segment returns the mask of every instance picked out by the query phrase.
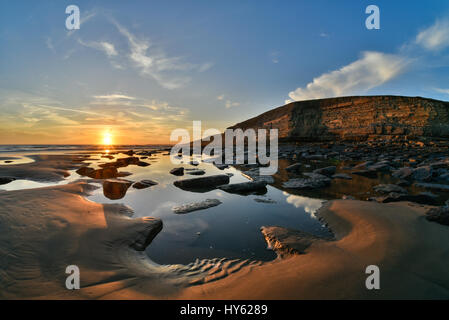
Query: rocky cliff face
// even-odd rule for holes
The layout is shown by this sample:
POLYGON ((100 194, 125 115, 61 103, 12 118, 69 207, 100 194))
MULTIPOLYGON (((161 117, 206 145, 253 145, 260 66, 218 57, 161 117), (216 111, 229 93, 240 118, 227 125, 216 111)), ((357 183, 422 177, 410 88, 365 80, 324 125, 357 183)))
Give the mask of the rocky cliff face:
POLYGON ((280 141, 317 141, 340 140, 355 140, 403 138, 408 139, 428 137, 437 138, 449 138, 449 102, 446 102, 418 97, 386 96, 357 96, 293 102, 284 106, 266 112, 258 116, 232 126, 232 129, 240 128, 245 130, 249 128, 277 128, 279 132, 280 141))

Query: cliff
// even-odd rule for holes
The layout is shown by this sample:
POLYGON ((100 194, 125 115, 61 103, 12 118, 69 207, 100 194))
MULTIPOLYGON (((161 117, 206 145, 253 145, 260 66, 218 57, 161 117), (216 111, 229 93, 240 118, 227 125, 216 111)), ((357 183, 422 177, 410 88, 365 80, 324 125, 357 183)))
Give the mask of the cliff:
POLYGON ((417 97, 389 96, 354 96, 293 102, 266 112, 260 115, 230 127, 234 129, 239 128, 245 130, 249 128, 278 128, 280 141, 318 141, 341 140, 354 140, 358 141, 377 138, 389 139, 394 138, 404 138, 408 139, 428 137, 435 138, 449 138, 449 102, 417 97))

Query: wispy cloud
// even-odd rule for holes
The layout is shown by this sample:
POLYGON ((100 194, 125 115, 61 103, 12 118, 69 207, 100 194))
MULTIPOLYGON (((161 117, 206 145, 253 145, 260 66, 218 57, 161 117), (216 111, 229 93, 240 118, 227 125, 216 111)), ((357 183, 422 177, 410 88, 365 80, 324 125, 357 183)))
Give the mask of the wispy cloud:
POLYGON ((86 42, 82 41, 84 40, 78 39, 78 42, 82 45, 86 47, 89 47, 103 52, 109 57, 117 56, 118 54, 113 44, 105 41, 101 41, 97 42, 93 41, 86 42))
POLYGON ((121 34, 128 40, 130 51, 127 56, 133 64, 143 76, 148 76, 152 78, 165 88, 170 89, 174 89, 182 87, 191 81, 191 77, 185 74, 179 74, 178 72, 196 71, 203 72, 211 68, 213 63, 205 63, 201 65, 197 65, 185 62, 181 57, 172 57, 167 55, 161 48, 157 47, 147 39, 138 37, 132 33, 126 28, 114 20, 111 20, 121 34))
POLYGON ((305 87, 297 89, 289 93, 289 97, 293 100, 304 100, 349 95, 365 91, 383 84, 399 75, 403 72, 409 62, 407 58, 399 55, 368 51, 363 53, 361 58, 337 70, 323 74, 316 78, 305 87))
POLYGON ((225 95, 224 94, 217 96, 217 100, 222 101, 224 101, 224 104, 226 108, 230 108, 235 107, 241 105, 239 104, 241 103, 232 101, 229 99, 225 99, 225 95))
POLYGON ((110 94, 108 95, 98 95, 94 96, 95 99, 106 100, 134 100, 137 98, 129 96, 120 94, 110 94))
POLYGON ((420 45, 426 49, 429 50, 435 51, 443 49, 449 46, 449 19, 445 18, 447 19, 438 20, 431 26, 424 30, 419 33, 416 38, 416 43, 420 45))
POLYGON ((435 88, 435 91, 446 94, 449 94, 449 89, 435 88))

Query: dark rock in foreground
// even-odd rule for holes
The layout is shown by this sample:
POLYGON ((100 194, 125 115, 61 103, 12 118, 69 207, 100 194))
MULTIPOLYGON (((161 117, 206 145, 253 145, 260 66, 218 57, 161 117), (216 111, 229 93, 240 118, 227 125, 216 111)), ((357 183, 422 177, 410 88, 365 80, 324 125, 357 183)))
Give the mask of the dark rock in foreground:
POLYGON ((393 192, 392 192, 388 194, 388 195, 380 197, 373 198, 370 200, 374 200, 381 203, 387 203, 394 202, 407 201, 422 204, 427 204, 432 205, 436 203, 436 200, 437 196, 424 192, 416 195, 404 194, 393 192))
POLYGON ((431 221, 439 223, 443 225, 449 225, 449 207, 445 206, 437 208, 434 208, 429 210, 426 214, 426 220, 431 221))
POLYGON ((0 185, 8 184, 9 183, 15 180, 14 178, 10 177, 0 177, 0 185))
POLYGON ((222 203, 220 200, 216 199, 206 199, 206 200, 199 202, 192 203, 186 204, 180 206, 176 206, 172 208, 173 212, 179 214, 183 214, 199 210, 201 210, 217 206, 221 204, 222 203))
POLYGON ((170 174, 172 174, 178 176, 182 176, 184 173, 184 168, 182 167, 177 167, 179 168, 174 168, 170 170, 170 174))
POLYGON ((195 178, 180 180, 174 182, 175 186, 184 190, 193 191, 200 191, 213 190, 218 186, 228 184, 230 180, 229 176, 225 175, 214 175, 210 176, 195 178))
POLYGON ((283 187, 285 188, 292 189, 314 189, 328 186, 330 184, 331 180, 331 179, 326 176, 320 174, 312 173, 305 173, 303 174, 309 177, 307 178, 299 178, 291 179, 283 183, 283 187))
POLYGON ((275 251, 279 254, 301 254, 306 253, 307 248, 315 242, 324 241, 326 240, 317 237, 305 232, 297 230, 275 226, 271 226, 269 227, 262 227, 261 231, 264 236, 269 248, 275 251))
POLYGON ((266 190, 266 185, 268 184, 264 181, 250 181, 252 182, 247 182, 232 184, 228 184, 220 186, 218 188, 224 191, 231 193, 248 193, 256 191, 265 190, 266 190))
POLYGON ((108 179, 103 182, 103 192, 105 196, 109 199, 114 200, 120 199, 124 197, 128 189, 132 184, 132 182, 127 180, 119 179, 108 179))
POLYGON ((157 182, 150 180, 142 180, 142 181, 134 183, 133 186, 133 188, 140 189, 142 189, 150 187, 158 184, 157 182))

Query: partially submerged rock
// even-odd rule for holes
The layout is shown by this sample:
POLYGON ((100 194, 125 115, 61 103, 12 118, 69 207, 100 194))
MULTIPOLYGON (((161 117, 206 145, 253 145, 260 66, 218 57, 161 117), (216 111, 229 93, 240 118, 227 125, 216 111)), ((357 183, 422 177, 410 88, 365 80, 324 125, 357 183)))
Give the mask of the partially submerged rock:
POLYGON ((351 180, 352 178, 349 174, 343 173, 336 173, 338 174, 333 174, 332 177, 334 179, 342 179, 351 180))
POLYGON ((294 164, 293 164, 287 167, 286 167, 285 171, 286 170, 290 172, 292 172, 299 171, 301 167, 301 163, 296 163, 294 164))
POLYGON ((232 184, 228 184, 220 186, 218 188, 224 191, 231 193, 248 193, 256 191, 266 191, 266 187, 267 183, 264 181, 250 181, 252 182, 247 182, 232 184))
POLYGON ((94 170, 87 174, 88 177, 95 179, 106 179, 115 178, 119 175, 118 174, 117 168, 113 167, 109 167, 105 168, 94 170))
POLYGON ((199 169, 196 169, 192 170, 187 170, 187 174, 194 175, 204 175, 206 173, 205 170, 199 169))
POLYGON ((353 171, 350 173, 357 175, 363 176, 369 178, 376 178, 377 176, 377 171, 375 170, 371 170, 367 169, 369 170, 363 170, 353 171))
POLYGON ((174 168, 170 170, 170 174, 172 174, 178 176, 182 176, 184 173, 184 168, 182 167, 176 167, 178 168, 174 168))
POLYGON ((224 185, 229 183, 230 179, 228 175, 220 174, 222 175, 215 175, 188 179, 178 180, 174 182, 175 186, 184 190, 193 191, 201 191, 212 190, 216 188, 217 186, 224 185))
POLYGON ((303 174, 309 177, 307 178, 299 178, 291 179, 283 183, 283 187, 285 188, 294 189, 314 189, 324 187, 329 185, 331 181, 331 179, 326 176, 320 174, 312 173, 305 173, 303 174))
POLYGON ((449 191, 449 185, 432 183, 415 183, 414 185, 418 187, 429 189, 433 189, 443 191, 449 191))
POLYGON ((433 208, 426 212, 426 220, 431 221, 439 223, 443 225, 449 225, 449 207, 447 206, 442 206, 444 207, 433 208))
POLYGON ((327 167, 316 169, 312 172, 318 174, 319 174, 327 176, 332 176, 336 171, 336 166, 329 166, 327 167))
POLYGON ((145 179, 146 180, 142 180, 133 184, 133 188, 140 189, 142 189, 150 187, 159 184, 156 182, 151 180, 145 179))
POLYGON ((121 179, 108 179, 103 182, 103 192, 106 197, 112 200, 115 200, 120 199, 124 197, 128 189, 132 184, 132 182, 127 180, 121 179))
POLYGON ((0 177, 0 185, 8 184, 9 183, 15 180, 14 178, 10 177, 0 177))
POLYGON ((274 183, 274 179, 272 176, 266 175, 260 175, 260 168, 255 168, 245 171, 243 171, 242 174, 245 178, 247 178, 252 181, 263 181, 267 183, 274 183))
POLYGON ((305 232, 293 229, 276 226, 265 227, 261 227, 261 231, 267 243, 269 249, 273 250, 279 254, 283 255, 288 254, 304 254, 309 247, 315 242, 325 241, 322 239, 305 232))
POLYGON ((268 198, 256 198, 253 200, 260 203, 275 204, 276 202, 277 201, 268 198))
POLYGON ((436 200, 437 196, 426 192, 423 192, 415 195, 399 193, 394 192, 390 192, 389 194, 384 196, 372 198, 369 200, 373 200, 376 201, 380 203, 389 203, 394 202, 407 201, 422 204, 426 204, 431 205, 436 204, 436 200))
POLYGON ((183 214, 188 213, 194 211, 201 210, 217 206, 222 203, 220 200, 216 199, 206 199, 206 200, 199 202, 192 203, 186 204, 180 206, 176 206, 172 208, 173 212, 179 214, 183 214))
POLYGON ((374 189, 377 192, 381 193, 386 194, 393 192, 402 194, 406 194, 408 193, 407 190, 400 186, 393 184, 381 184, 374 186, 373 190, 374 189))

